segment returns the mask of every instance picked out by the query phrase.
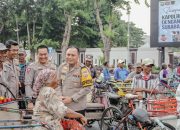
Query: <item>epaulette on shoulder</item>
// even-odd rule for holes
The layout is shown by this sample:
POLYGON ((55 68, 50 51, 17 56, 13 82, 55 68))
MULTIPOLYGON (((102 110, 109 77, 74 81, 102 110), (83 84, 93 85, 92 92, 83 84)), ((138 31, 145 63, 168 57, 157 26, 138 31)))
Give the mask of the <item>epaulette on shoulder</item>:
POLYGON ((2 64, 6 67, 11 68, 11 65, 7 63, 2 64))
POLYGON ((18 59, 14 59, 13 61, 14 65, 19 65, 19 60, 18 59))
POLYGON ((62 63, 61 63, 59 67, 62 67, 68 65, 66 64, 68 63, 64 62, 62 63))
POLYGON ((51 69, 56 69, 57 66, 55 64, 51 63, 50 65, 51 69))
POLYGON ((37 62, 31 62, 33 63, 29 63, 27 66, 27 67, 31 67, 37 64, 37 62))
POLYGON ((10 62, 9 61, 5 61, 4 64, 10 66, 11 66, 10 62))

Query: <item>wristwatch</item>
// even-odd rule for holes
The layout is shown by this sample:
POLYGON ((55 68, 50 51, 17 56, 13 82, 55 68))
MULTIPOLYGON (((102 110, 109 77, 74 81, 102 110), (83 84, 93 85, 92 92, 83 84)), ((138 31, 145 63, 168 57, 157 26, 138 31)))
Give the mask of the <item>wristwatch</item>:
POLYGON ((76 100, 71 97, 71 98, 73 102, 78 102, 76 100))
POLYGON ((73 98, 71 96, 72 102, 75 102, 73 98))

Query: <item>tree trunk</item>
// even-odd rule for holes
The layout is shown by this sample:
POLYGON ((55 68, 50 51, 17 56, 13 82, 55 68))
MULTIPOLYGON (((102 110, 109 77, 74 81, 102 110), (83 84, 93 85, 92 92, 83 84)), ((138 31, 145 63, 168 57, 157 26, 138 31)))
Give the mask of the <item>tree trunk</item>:
POLYGON ((32 47, 30 50, 31 55, 30 56, 30 57, 32 61, 35 61, 35 51, 32 47))
POLYGON ((72 20, 71 15, 68 14, 68 16, 66 13, 65 17, 66 15, 67 20, 64 33, 63 37, 63 41, 61 47, 61 53, 62 51, 61 58, 61 63, 65 61, 66 51, 68 47, 70 39, 71 29, 71 24, 72 20))
MULTIPOLYGON (((106 40, 104 49, 105 61, 108 61, 109 63, 110 55, 111 45, 111 41, 110 37, 107 37, 106 35, 106 40)), ((109 24, 109 30, 112 31, 112 20, 110 17, 109 24)))
POLYGON ((35 61, 35 54, 34 50, 31 45, 30 33, 29 24, 27 21, 27 31, 28 43, 28 47, 30 50, 31 56, 30 56, 33 61, 35 61))
POLYGON ((27 33, 28 43, 28 47, 30 50, 31 46, 31 44, 30 41, 31 43, 30 38, 30 34, 29 23, 27 21, 27 33))
MULTIPOLYGON (((33 32, 32 37, 32 43, 34 46, 35 43, 35 34, 36 24, 36 20, 33 20, 33 30, 32 34, 33 32)), ((30 50, 31 52, 31 58, 34 62, 35 60, 35 51, 34 47, 32 49, 32 46, 30 50)))
POLYGON ((33 43, 35 39, 35 32, 36 24, 36 20, 33 20, 33 35, 32 39, 33 43))
POLYGON ((96 17, 98 24, 100 32, 101 38, 103 42, 104 46, 103 52, 104 54, 105 61, 108 61, 109 63, 110 53, 110 47, 111 49, 110 42, 110 38, 109 38, 106 36, 105 36, 103 32, 104 32, 104 31, 101 18, 100 17, 98 0, 93 0, 95 1, 94 4, 96 12, 96 17))
POLYGON ((20 43, 19 38, 19 34, 18 21, 17 16, 15 16, 16 25, 16 29, 17 39, 18 45, 20 43))
POLYGON ((4 28, 4 24, 2 24, 2 26, 0 28, 0 34, 1 34, 4 28))

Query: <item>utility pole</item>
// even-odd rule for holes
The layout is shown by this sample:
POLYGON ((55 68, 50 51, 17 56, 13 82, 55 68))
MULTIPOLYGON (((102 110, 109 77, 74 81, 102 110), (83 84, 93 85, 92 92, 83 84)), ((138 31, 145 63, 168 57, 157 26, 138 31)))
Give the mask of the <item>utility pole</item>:
POLYGON ((161 64, 165 62, 165 47, 161 47, 162 54, 161 56, 162 60, 161 58, 161 64))
POLYGON ((127 35, 127 45, 128 53, 128 57, 127 62, 130 63, 131 63, 130 49, 130 7, 127 8, 128 24, 127 35))

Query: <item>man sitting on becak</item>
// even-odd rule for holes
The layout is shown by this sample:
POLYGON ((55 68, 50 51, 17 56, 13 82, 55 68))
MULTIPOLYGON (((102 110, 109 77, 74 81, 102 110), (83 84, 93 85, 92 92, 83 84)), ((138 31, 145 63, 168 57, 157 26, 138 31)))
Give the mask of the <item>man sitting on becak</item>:
POLYGON ((134 94, 138 94, 139 95, 143 98, 147 98, 150 93, 156 93, 157 89, 159 89, 159 80, 158 75, 155 75, 151 73, 152 71, 152 67, 154 66, 154 62, 153 59, 148 58, 144 58, 146 59, 143 59, 142 63, 142 67, 143 71, 139 74, 134 76, 132 83, 132 89, 134 94))

